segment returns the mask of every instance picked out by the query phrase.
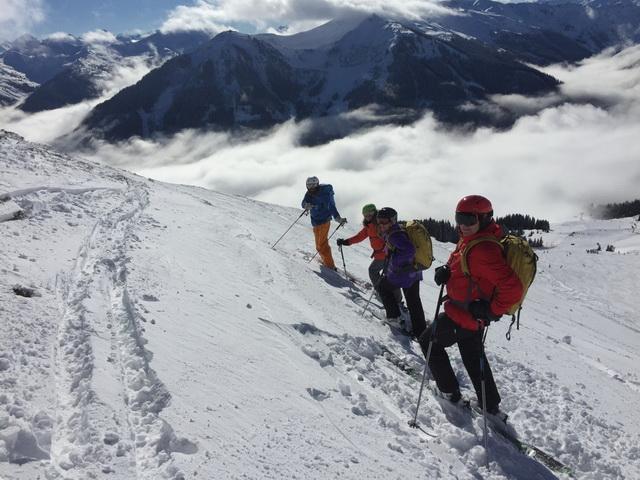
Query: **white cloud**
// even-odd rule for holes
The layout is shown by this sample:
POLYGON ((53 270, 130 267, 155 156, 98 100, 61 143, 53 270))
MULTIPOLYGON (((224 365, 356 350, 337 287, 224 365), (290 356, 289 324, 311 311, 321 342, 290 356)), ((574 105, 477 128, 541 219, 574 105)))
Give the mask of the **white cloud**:
POLYGON ((12 108, 8 108, 0 109, 0 128, 18 133, 31 141, 43 143, 51 143, 58 137, 70 133, 82 120, 99 101, 92 102, 85 102, 68 107, 31 114, 27 114, 19 110, 12 108))
POLYGON ((0 39, 8 40, 30 31, 32 27, 43 21, 45 17, 44 12, 43 0, 0 0, 0 39))
POLYGON ((88 32, 84 33, 81 37, 82 41, 87 44, 110 44, 118 42, 116 36, 112 33, 108 31, 104 30, 95 30, 88 32))
POLYGON ((286 25, 288 35, 311 28, 331 19, 355 13, 377 13, 385 16, 412 19, 420 19, 441 14, 445 12, 452 13, 436 1, 414 0, 234 0, 224 0, 212 1, 199 0, 192 6, 180 6, 171 11, 168 18, 161 28, 162 32, 191 29, 197 29, 215 33, 229 29, 228 25, 241 23, 253 25, 258 31, 273 31, 277 26, 286 25))
POLYGON ((508 131, 478 130, 472 134, 452 133, 428 115, 412 125, 378 127, 316 147, 300 147, 299 140, 312 123, 289 122, 257 138, 239 139, 226 134, 185 131, 171 138, 155 142, 137 139, 118 145, 99 145, 92 157, 165 181, 198 185, 224 192, 244 195, 274 203, 297 206, 304 191, 304 179, 310 175, 318 175, 322 181, 334 184, 339 209, 353 219, 358 218, 361 205, 370 202, 397 207, 402 217, 426 217, 451 218, 452 208, 462 195, 480 192, 493 200, 497 215, 522 211, 543 218, 562 220, 584 211, 587 204, 637 199, 640 180, 640 143, 636 140, 640 127, 640 64, 636 60, 640 47, 634 47, 614 56, 600 55, 572 69, 553 67, 549 69, 564 80, 563 92, 581 96, 605 96, 619 99, 608 111, 590 104, 550 103, 549 97, 519 100, 533 109, 542 108, 540 112, 522 118, 508 131), (602 82, 587 81, 593 75, 601 75, 602 82), (624 85, 624 93, 611 97, 611 92, 620 92, 624 85))
POLYGON ((171 11, 167 19, 159 30, 164 33, 193 30, 202 31, 212 34, 216 34, 222 31, 233 29, 223 24, 222 16, 215 6, 204 1, 198 0, 195 5, 191 6, 180 5, 171 11))
POLYGON ((46 36, 46 39, 50 41, 59 42, 63 42, 68 41, 75 40, 75 37, 73 35, 63 32, 55 32, 46 36))
POLYGON ((611 49, 585 60, 576 66, 566 66, 558 65, 545 68, 545 72, 565 82, 562 87, 563 93, 573 98, 591 97, 623 107, 628 104, 637 104, 640 94, 640 45, 636 45, 617 52, 611 49))
MULTIPOLYGON (((583 210, 587 204, 637 199, 640 180, 640 143, 637 138, 640 127, 640 47, 633 47, 616 54, 600 55, 571 68, 555 66, 546 70, 565 81, 558 96, 538 98, 510 97, 506 102, 533 112, 521 119, 508 131, 478 130, 471 134, 451 132, 428 115, 409 126, 379 126, 317 147, 301 147, 299 140, 310 128, 311 122, 289 122, 259 136, 239 138, 225 133, 201 133, 187 130, 168 138, 156 141, 137 139, 117 145, 99 144, 86 156, 165 181, 198 185, 228 193, 245 195, 261 200, 297 207, 304 191, 304 178, 313 174, 334 185, 339 209, 353 221, 359 219, 361 205, 371 202, 397 207, 402 217, 424 217, 451 218, 452 210, 459 197, 471 193, 485 194, 493 201, 497 215, 521 211, 552 220, 565 220, 583 210), (572 105, 561 99, 566 96, 607 99, 608 109, 586 103, 572 105)), ((58 118, 50 113, 29 125, 23 118, 17 131, 28 138, 42 140, 50 126, 71 123, 68 118, 58 118)), ((366 116, 371 112, 365 111, 353 115, 366 116)))
POLYGON ((134 84, 152 70, 160 66, 163 61, 158 55, 151 57, 142 56, 121 58, 118 63, 110 73, 98 82, 98 86, 103 93, 103 101, 113 96, 126 87, 134 84))
POLYGON ((16 132, 31 141, 43 143, 55 143, 57 139, 70 133, 78 127, 82 121, 96 105, 107 100, 123 88, 138 81, 161 61, 157 58, 149 59, 138 57, 132 57, 121 60, 117 67, 100 81, 98 86, 104 91, 100 98, 61 108, 32 114, 27 114, 13 107, 0 108, 0 128, 16 132))

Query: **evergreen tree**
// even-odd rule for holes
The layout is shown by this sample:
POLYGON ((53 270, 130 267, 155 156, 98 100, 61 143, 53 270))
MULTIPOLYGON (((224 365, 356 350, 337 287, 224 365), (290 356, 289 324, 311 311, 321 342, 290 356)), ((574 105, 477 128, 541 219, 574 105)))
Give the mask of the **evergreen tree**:
POLYGON ((438 241, 443 242, 457 243, 458 237, 457 229, 449 221, 443 220, 436 220, 432 218, 428 218, 421 221, 431 236, 438 241))
POLYGON ((541 230, 547 233, 550 229, 550 225, 547 220, 537 219, 529 215, 515 214, 509 214, 503 217, 497 217, 496 222, 512 232, 520 232, 516 234, 522 235, 522 230, 541 230))
POLYGON ((543 241, 542 237, 540 237, 536 239, 528 239, 528 242, 532 248, 543 248, 543 241))
POLYGON ((591 212, 595 217, 605 219, 610 219, 630 217, 640 215, 640 198, 632 201, 627 201, 620 203, 611 203, 604 205, 591 205, 591 212))

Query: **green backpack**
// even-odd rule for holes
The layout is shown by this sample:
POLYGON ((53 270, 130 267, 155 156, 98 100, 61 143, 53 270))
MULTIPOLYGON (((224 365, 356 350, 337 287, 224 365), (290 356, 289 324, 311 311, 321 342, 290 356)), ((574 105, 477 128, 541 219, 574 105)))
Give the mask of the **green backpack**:
POLYGON ((500 239, 493 237, 480 237, 473 240, 467 244, 461 254, 461 265, 464 275, 470 278, 470 274, 467 262, 467 254, 471 248, 481 242, 486 241, 492 242, 498 244, 501 248, 507 263, 516 274, 520 280, 523 287, 523 292, 521 297, 518 302, 511 306, 507 313, 512 316, 512 321, 507 334, 507 339, 510 339, 510 335, 511 327, 516 320, 517 313, 517 329, 519 329, 519 321, 522 304, 530 286, 534 281, 537 270, 537 265, 538 257, 533 250, 526 239, 515 235, 509 234, 500 239))
POLYGON ((418 220, 411 220, 401 225, 402 229, 407 233, 410 240, 416 249, 416 254, 414 260, 414 267, 418 270, 425 270, 431 267, 433 259, 433 253, 431 237, 423 223, 418 220))

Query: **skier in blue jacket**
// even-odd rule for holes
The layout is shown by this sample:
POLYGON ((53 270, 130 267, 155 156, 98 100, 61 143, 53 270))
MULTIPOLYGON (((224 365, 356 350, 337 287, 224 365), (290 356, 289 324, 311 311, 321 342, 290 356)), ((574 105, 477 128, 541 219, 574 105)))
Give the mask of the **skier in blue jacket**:
POLYGON ((341 217, 335 205, 333 187, 329 184, 320 184, 318 178, 314 176, 307 178, 306 183, 307 191, 301 203, 303 209, 310 211, 311 221, 314 233, 316 249, 320 255, 323 264, 328 268, 335 270, 336 269, 328 239, 331 217, 342 225, 347 222, 346 218, 341 217))

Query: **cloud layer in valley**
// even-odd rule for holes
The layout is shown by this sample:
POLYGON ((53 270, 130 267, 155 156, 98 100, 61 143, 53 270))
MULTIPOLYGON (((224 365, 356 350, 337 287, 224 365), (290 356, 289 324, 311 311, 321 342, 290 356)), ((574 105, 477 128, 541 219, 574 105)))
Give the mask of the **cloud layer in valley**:
POLYGON ((98 81, 98 86, 103 93, 101 97, 96 99, 53 110, 44 111, 32 114, 28 114, 14 107, 0 108, 0 128, 16 132, 31 141, 43 143, 54 143, 57 139, 70 133, 77 127, 96 105, 110 98, 122 89, 138 81, 161 61, 156 58, 150 60, 139 57, 129 57, 121 60, 111 73, 98 81))
POLYGON ((160 180, 196 185, 276 203, 297 206, 304 191, 304 180, 309 175, 318 175, 321 180, 334 184, 338 204, 346 215, 357 217, 362 203, 396 206, 404 217, 451 217, 451 210, 460 196, 470 193, 482 193, 493 199, 498 215, 517 211, 555 220, 565 219, 584 211, 588 204, 637 198, 637 186, 640 181, 640 145, 636 140, 640 125, 640 45, 618 52, 609 52, 587 60, 577 67, 552 66, 546 70, 566 82, 557 96, 539 98, 499 97, 494 100, 507 108, 527 113, 508 131, 480 129, 472 133, 457 133, 443 127, 429 115, 409 126, 378 126, 317 147, 301 146, 299 140, 311 126, 311 121, 284 124, 263 135, 252 138, 235 138, 227 134, 184 131, 170 138, 156 141, 137 139, 117 145, 97 144, 90 157, 127 168, 160 180))
MULTIPOLYGON (((558 95, 536 98, 513 96, 497 97, 493 100, 503 107, 526 114, 508 131, 480 129, 472 133, 453 132, 427 115, 413 124, 404 126, 377 126, 316 147, 301 146, 300 139, 313 126, 312 121, 286 123, 259 135, 241 138, 222 133, 184 131, 169 138, 153 140, 135 139, 115 145, 96 142, 93 150, 82 152, 87 157, 123 167, 163 181, 191 184, 280 204, 298 206, 303 193, 305 177, 315 175, 335 186, 337 204, 343 214, 356 221, 362 205, 369 202, 396 207, 403 218, 420 217, 452 218, 452 210, 460 196, 471 193, 485 194, 493 200, 497 215, 520 212, 552 220, 564 220, 585 211, 587 204, 636 199, 640 180, 640 143, 636 141, 640 126, 640 45, 618 52, 611 51, 587 60, 575 67, 552 66, 545 70, 564 82, 558 95)), ((25 119, 17 133, 42 141, 43 121, 26 126, 25 119)), ((45 121, 50 125, 58 124, 53 113, 45 121)), ((70 109, 60 109, 56 115, 69 115, 70 109)))

